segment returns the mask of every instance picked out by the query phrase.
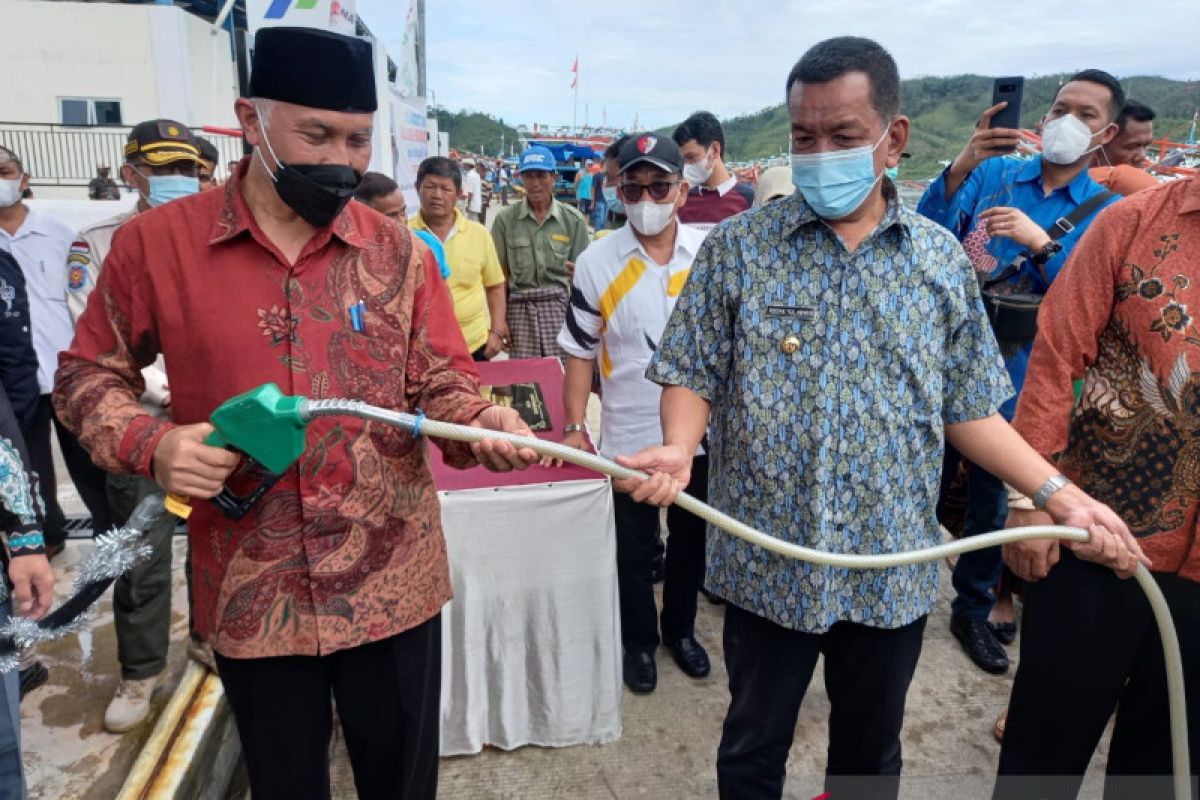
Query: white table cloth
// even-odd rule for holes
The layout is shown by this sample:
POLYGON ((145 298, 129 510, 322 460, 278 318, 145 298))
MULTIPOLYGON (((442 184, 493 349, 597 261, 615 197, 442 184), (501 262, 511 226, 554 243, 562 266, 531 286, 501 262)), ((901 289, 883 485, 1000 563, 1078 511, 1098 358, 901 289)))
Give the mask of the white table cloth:
POLYGON ((486 743, 510 750, 524 745, 561 746, 610 742, 621 733, 621 654, 612 493, 606 480, 589 479, 439 492, 455 599, 443 610, 443 642, 441 754, 455 755, 479 752, 486 743))

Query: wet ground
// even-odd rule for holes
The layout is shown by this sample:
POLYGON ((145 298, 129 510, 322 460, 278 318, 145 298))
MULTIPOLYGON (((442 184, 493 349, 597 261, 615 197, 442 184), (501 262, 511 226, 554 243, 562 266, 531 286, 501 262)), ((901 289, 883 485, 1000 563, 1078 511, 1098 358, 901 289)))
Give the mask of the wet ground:
MULTIPOLYGON (((478 755, 442 759, 438 794, 444 798, 503 800, 523 798, 704 798, 716 796, 714 759, 728 697, 721 653, 721 609, 701 600, 696 631, 713 659, 713 674, 699 682, 683 675, 662 650, 659 654, 659 688, 649 696, 624 695, 622 738, 612 744, 554 749, 529 747, 510 752, 487 750, 478 755)), ((101 800, 114 797, 153 724, 149 722, 123 737, 103 732, 102 714, 118 678, 110 599, 102 602, 91 632, 44 647, 38 652, 50 671, 50 682, 27 697, 22 706, 23 745, 31 798, 101 800)), ((905 765, 902 798, 959 798, 986 797, 999 750, 990 733, 993 721, 1006 702, 1012 678, 988 676, 971 665, 947 630, 949 597, 945 590, 927 629, 924 649, 910 695, 903 738, 905 765)), ((828 709, 819 668, 801 711, 788 766, 787 799, 810 798, 820 794, 828 709)), ((187 623, 183 611, 182 541, 177 541, 174 625, 168 685, 156 695, 156 710, 163 706, 186 661, 182 645, 187 623)), ((339 741, 334 743, 333 797, 344 800, 355 798, 349 765, 339 741)), ((82 542, 69 545, 60 585, 65 589, 70 569, 90 545, 82 542)), ((1100 797, 1097 762, 1081 797, 1100 797)))
MULTIPOLYGON (((151 720, 122 737, 105 732, 102 726, 103 714, 120 678, 112 620, 110 591, 99 604, 90 631, 38 647, 38 657, 49 670, 49 682, 24 698, 21 707, 23 755, 31 798, 101 800, 113 799, 153 726, 153 719, 169 699, 186 663, 187 600, 182 571, 184 543, 180 536, 175 543, 172 643, 164 685, 155 693, 151 720)), ((71 541, 65 553, 55 561, 60 598, 67 595, 74 568, 91 548, 90 542, 71 541)))
MULTIPOLYGON (((622 738, 609 745, 550 749, 529 747, 510 752, 488 750, 478 755, 443 759, 440 766, 439 797, 468 800, 517 800, 521 798, 554 798, 564 800, 648 798, 716 798, 715 755, 728 699, 721 644, 722 609, 701 599, 696 634, 712 656, 713 672, 699 682, 684 675, 661 649, 658 656, 659 687, 651 696, 624 695, 622 738)), ((903 734, 904 768, 901 797, 924 800, 957 800, 989 796, 1000 747, 990 734, 994 720, 1006 704, 1012 676, 990 676, 972 666, 949 631, 949 572, 943 565, 943 592, 926 631, 924 649, 909 697, 903 734)), ((800 713, 789 761, 785 799, 806 800, 821 794, 829 707, 819 666, 800 713)), ((347 759, 335 743, 334 797, 347 800, 356 797, 347 759)), ((1080 798, 1099 798, 1105 744, 1092 766, 1080 798)))

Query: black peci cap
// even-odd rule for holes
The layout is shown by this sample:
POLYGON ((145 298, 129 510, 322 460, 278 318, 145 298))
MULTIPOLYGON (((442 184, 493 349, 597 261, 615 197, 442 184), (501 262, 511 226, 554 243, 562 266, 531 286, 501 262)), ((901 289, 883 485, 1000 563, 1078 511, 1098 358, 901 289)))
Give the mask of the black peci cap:
POLYGON ((648 163, 669 173, 681 173, 683 164, 683 158, 680 148, 671 138, 652 133, 640 133, 632 135, 619 151, 617 159, 620 173, 623 173, 637 164, 648 163))
POLYGON ((373 113, 377 108, 377 101, 372 46, 367 40, 315 29, 292 27, 269 27, 255 33, 250 86, 251 97, 276 100, 312 108, 351 113, 373 113))

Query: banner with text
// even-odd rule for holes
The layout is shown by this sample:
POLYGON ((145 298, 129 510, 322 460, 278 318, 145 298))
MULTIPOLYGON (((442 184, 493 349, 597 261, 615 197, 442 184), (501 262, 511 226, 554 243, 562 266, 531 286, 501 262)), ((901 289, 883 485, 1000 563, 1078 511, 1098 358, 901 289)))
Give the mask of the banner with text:
POLYGON ((394 90, 390 102, 393 153, 395 161, 394 178, 405 197, 409 215, 414 215, 419 207, 419 199, 416 192, 415 181, 419 165, 429 154, 428 129, 426 121, 426 103, 424 98, 403 96, 394 90))
POLYGON ((355 8, 355 0, 246 0, 247 27, 251 35, 261 28, 279 26, 306 27, 327 30, 348 35, 355 35, 357 18, 355 8))
POLYGON ((395 82, 397 90, 406 96, 416 96, 420 93, 419 74, 419 64, 417 56, 417 47, 419 31, 416 0, 410 0, 405 22, 404 32, 399 53, 390 53, 396 62, 397 70, 395 82))

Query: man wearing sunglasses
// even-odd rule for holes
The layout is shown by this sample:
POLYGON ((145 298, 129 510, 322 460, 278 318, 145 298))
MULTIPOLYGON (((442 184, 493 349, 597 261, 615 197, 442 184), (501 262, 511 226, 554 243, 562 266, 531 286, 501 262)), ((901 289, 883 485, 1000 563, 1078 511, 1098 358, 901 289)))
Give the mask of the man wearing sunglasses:
MULTIPOLYGON (((154 555, 118 579, 114 592, 114 626, 116 630, 121 679, 103 717, 105 729, 112 733, 125 733, 140 724, 148 715, 151 697, 165 673, 171 621, 171 579, 173 518, 166 514, 149 532, 154 555)), ((138 214, 199 191, 202 151, 186 126, 173 120, 157 119, 140 123, 129 132, 121 178, 136 189, 140 198, 134 208, 85 228, 75 238, 66 259, 66 299, 73 326, 84 312, 119 227, 138 214)), ((108 507, 114 523, 123 523, 143 496, 162 491, 154 482, 142 476, 109 473, 106 478, 108 507)), ((162 357, 141 372, 146 387, 141 399, 142 408, 158 420, 169 419, 169 397, 165 367, 162 357)), ((189 654, 202 663, 211 663, 211 657, 197 639, 189 642, 189 654)))
MULTIPOLYGON (((663 441, 658 416, 661 388, 646 379, 645 372, 705 235, 703 231, 678 223, 678 210, 687 200, 688 184, 681 179, 683 155, 670 138, 645 133, 632 135, 619 150, 617 187, 629 222, 582 253, 576 270, 566 320, 557 342, 568 353, 564 386, 565 444, 584 448, 583 423, 597 357, 604 400, 601 421, 601 453, 609 458, 630 454, 663 441)), ((618 575, 624 656, 624 681, 636 694, 654 691, 657 678, 654 653, 660 642, 652 575, 659 533, 659 509, 635 502, 627 494, 615 494, 618 575)), ((681 669, 692 678, 703 678, 711 670, 707 653, 693 636, 697 597, 704 576, 704 521, 674 506, 668 512, 668 535, 661 621, 662 640, 681 669)), ((701 447, 692 460, 690 492, 706 497, 707 460, 701 447)))

